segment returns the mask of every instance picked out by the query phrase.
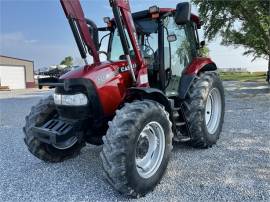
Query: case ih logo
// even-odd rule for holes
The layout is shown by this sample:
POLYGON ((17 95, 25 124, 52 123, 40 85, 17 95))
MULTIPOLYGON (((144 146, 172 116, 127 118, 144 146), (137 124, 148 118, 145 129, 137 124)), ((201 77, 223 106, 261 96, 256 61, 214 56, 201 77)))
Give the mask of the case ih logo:
MULTIPOLYGON (((121 73, 126 72, 130 70, 129 66, 122 66, 124 67, 119 67, 119 73, 121 73)), ((132 68, 135 69, 136 69, 137 65, 136 64, 132 64, 132 68)))

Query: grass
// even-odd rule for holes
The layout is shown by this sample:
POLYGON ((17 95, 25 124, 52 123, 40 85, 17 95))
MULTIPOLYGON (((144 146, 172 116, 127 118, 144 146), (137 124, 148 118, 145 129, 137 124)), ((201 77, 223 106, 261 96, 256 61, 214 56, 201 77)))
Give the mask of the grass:
POLYGON ((265 81, 266 77, 266 72, 256 72, 252 73, 248 72, 220 72, 220 77, 221 75, 222 80, 227 81, 237 81, 248 82, 255 81, 253 82, 261 81, 265 81))

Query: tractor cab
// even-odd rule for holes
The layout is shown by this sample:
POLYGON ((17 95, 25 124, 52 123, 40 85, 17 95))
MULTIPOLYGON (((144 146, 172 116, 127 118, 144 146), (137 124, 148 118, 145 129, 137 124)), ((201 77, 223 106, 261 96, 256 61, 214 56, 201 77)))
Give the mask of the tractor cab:
MULTIPOLYGON (((186 67, 191 64, 192 60, 198 56, 198 50, 200 46, 197 29, 201 28, 201 23, 198 17, 192 14, 191 15, 191 19, 178 25, 176 22, 176 9, 158 8, 156 5, 146 10, 134 13, 132 15, 136 30, 138 42, 143 60, 147 68, 149 84, 150 87, 157 88, 165 92, 167 96, 178 96, 179 87, 181 76, 186 67)), ((114 19, 111 19, 105 16, 104 21, 108 27, 98 28, 100 35, 103 35, 100 45, 108 48, 101 51, 100 52, 106 55, 108 61, 113 61, 126 60, 119 32, 114 19), (108 43, 107 46, 101 43, 103 42, 108 43), (106 42, 103 39, 107 38, 106 42)), ((136 60, 130 39, 128 38, 129 53, 131 57, 131 60, 136 60)), ((126 28, 124 33, 128 35, 126 28)), ((103 48, 99 47, 99 51, 103 48)))

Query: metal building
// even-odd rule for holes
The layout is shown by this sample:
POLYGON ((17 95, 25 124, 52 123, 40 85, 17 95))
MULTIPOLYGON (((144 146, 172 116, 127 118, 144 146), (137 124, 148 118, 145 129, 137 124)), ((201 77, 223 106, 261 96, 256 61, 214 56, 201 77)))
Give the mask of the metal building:
POLYGON ((29 60, 22 59, 11 57, 0 55, 0 87, 7 87, 10 89, 19 89, 32 88, 35 86, 34 77, 34 62, 29 60))

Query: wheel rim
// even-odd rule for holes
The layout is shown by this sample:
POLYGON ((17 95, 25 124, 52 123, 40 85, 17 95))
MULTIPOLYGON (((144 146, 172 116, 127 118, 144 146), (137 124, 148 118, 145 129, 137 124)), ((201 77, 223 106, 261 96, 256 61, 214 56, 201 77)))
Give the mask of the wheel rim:
POLYGON ((165 138, 164 131, 162 127, 159 123, 155 122, 149 122, 144 128, 140 134, 138 140, 137 139, 136 154, 136 167, 139 174, 142 178, 149 178, 155 174, 159 167, 162 161, 164 155, 165 147, 165 138))
POLYGON ((219 125, 221 116, 222 107, 221 100, 221 96, 219 91, 217 88, 213 88, 208 95, 206 103, 205 112, 205 120, 208 132, 213 135, 216 131, 219 125))

